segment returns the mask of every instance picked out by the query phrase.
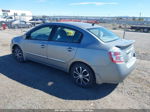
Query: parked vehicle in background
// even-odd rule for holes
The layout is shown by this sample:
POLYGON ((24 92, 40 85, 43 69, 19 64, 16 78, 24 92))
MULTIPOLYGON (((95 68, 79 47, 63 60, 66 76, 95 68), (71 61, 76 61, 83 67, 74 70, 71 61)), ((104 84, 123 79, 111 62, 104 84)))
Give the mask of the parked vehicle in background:
POLYGON ((125 40, 120 38, 110 31, 102 27, 85 23, 71 22, 66 23, 51 23, 43 24, 34 28, 22 36, 16 37, 11 41, 11 49, 13 55, 17 61, 22 62, 29 60, 35 61, 41 63, 60 69, 66 72, 70 73, 74 82, 78 85, 82 87, 88 87, 94 85, 95 83, 99 84, 106 83, 119 83, 123 81, 133 70, 135 68, 135 64, 136 60, 134 46, 134 41, 130 40, 125 40))
POLYGON ((21 28, 28 28, 32 27, 32 24, 28 22, 24 21, 14 20, 16 21, 12 21, 10 24, 10 28, 16 28, 14 29, 21 28))
POLYGON ((30 23, 34 26, 38 25, 43 23, 44 22, 40 19, 32 19, 28 22, 30 23))
POLYGON ((6 17, 0 18, 0 21, 3 22, 8 22, 13 20, 15 19, 11 16, 6 17))
POLYGON ((47 19, 39 19, 43 22, 41 23, 48 23, 51 22, 47 19))
POLYGON ((143 32, 148 33, 150 32, 150 26, 145 26, 139 25, 141 26, 137 25, 139 26, 133 25, 135 26, 130 26, 130 28, 129 29, 133 31, 143 32))

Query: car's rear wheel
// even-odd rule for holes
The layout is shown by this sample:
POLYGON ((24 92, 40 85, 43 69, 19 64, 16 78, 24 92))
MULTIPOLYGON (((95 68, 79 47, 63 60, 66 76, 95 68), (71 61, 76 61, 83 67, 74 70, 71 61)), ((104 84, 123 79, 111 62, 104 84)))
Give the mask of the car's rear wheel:
POLYGON ((23 53, 20 47, 16 46, 15 48, 14 46, 13 53, 12 51, 13 55, 18 62, 24 62, 25 61, 23 55, 23 53))
POLYGON ((71 68, 70 72, 72 76, 73 80, 75 83, 76 84, 81 87, 90 87, 96 84, 95 77, 94 73, 90 67, 85 64, 81 63, 78 63, 74 64, 71 68))

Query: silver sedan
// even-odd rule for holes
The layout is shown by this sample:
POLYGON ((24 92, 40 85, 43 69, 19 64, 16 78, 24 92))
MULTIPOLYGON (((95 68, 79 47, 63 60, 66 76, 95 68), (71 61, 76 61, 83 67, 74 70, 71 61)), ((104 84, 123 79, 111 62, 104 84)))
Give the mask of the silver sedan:
POLYGON ((89 87, 95 84, 110 83, 120 83, 132 72, 135 67, 136 57, 135 58, 134 41, 132 40, 125 40, 120 38, 110 31, 102 27, 92 24, 73 22, 69 22, 67 23, 49 23, 38 26, 34 28, 22 36, 16 37, 12 39, 11 46, 12 53, 16 60, 20 62, 24 62, 30 60, 48 65, 49 66, 62 70, 69 73, 72 77, 73 81, 78 85, 82 87, 89 87))

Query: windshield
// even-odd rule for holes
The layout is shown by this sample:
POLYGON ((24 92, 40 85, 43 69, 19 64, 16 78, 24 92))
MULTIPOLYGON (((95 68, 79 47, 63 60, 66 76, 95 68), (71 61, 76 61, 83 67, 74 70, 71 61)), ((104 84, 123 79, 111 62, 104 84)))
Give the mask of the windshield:
POLYGON ((119 38, 119 37, 110 31, 104 28, 99 27, 97 28, 91 28, 87 30, 89 31, 99 38, 101 40, 104 42, 108 42, 116 40, 120 39, 119 38))

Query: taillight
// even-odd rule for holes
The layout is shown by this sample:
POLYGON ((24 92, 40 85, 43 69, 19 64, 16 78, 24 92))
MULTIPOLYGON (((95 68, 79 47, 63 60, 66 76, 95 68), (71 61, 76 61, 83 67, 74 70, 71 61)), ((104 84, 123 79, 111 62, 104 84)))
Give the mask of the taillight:
POLYGON ((113 63, 123 63, 124 61, 124 59, 121 52, 117 51, 110 51, 109 54, 110 58, 113 63))

